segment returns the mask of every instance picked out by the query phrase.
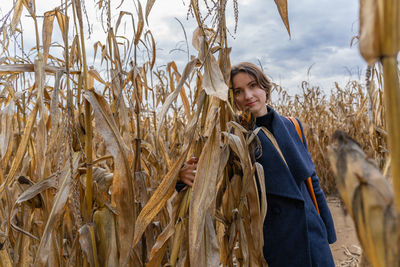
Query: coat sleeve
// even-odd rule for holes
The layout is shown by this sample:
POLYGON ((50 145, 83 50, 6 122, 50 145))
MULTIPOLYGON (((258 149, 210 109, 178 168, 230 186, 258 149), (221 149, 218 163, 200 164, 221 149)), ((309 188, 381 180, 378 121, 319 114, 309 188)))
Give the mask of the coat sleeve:
MULTIPOLYGON (((337 239, 335 230, 334 223, 330 210, 327 203, 325 195, 320 185, 319 179, 317 175, 316 176, 315 167, 313 163, 313 172, 311 176, 312 183, 314 192, 317 202, 320 213, 320 215, 325 225, 327 232, 328 237, 328 241, 330 244, 334 243, 337 239)), ((304 134, 303 128, 299 120, 298 120, 301 128, 302 136, 303 143, 308 153, 309 154, 310 154, 308 148, 307 142, 305 137, 304 134)), ((310 157, 311 159, 311 154, 310 157)))
POLYGON ((176 186, 175 184, 175 189, 178 193, 183 190, 186 185, 186 184, 180 181, 177 181, 176 186))

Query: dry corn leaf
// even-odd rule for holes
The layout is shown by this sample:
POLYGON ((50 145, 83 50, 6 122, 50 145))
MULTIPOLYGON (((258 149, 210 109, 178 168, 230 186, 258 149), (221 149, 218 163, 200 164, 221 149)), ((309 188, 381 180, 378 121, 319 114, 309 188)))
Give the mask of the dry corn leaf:
MULTIPOLYGON (((149 29, 145 34, 144 38, 147 39, 149 35, 151 37, 152 57, 150 65, 150 70, 154 70, 153 69, 155 63, 156 57, 156 46, 154 38, 152 33, 149 29)), ((147 18, 146 19, 147 21, 147 18)))
POLYGON ((5 188, 9 186, 13 181, 23 159, 26 151, 33 127, 35 121, 38 108, 38 105, 35 105, 33 109, 30 114, 25 127, 24 133, 21 140, 14 158, 12 162, 12 164, 5 181, 4 182, 0 187, 0 197, 3 192, 5 188))
POLYGON ((229 88, 225 82, 224 78, 217 62, 214 56, 210 53, 205 57, 204 66, 204 72, 202 85, 207 94, 213 96, 217 97, 224 101, 227 101, 229 88))
POLYGON ((171 165, 172 165, 171 160, 169 156, 165 147, 165 145, 160 136, 158 138, 159 150, 159 154, 162 156, 164 164, 165 164, 168 169, 170 169, 171 165))
POLYGON ((71 177, 76 171, 80 159, 80 155, 77 151, 73 156, 73 161, 72 165, 74 170, 69 169, 69 163, 65 170, 61 175, 62 181, 52 203, 52 208, 45 226, 40 242, 39 246, 36 252, 34 263, 36 265, 44 265, 47 261, 50 254, 51 256, 51 247, 53 235, 53 232, 56 227, 55 225, 58 221, 63 211, 68 199, 70 191, 71 185, 71 177))
POLYGON ((287 0, 274 0, 277 7, 282 20, 283 21, 286 28, 290 37, 291 33, 290 35, 290 29, 288 15, 287 0))
POLYGON ((40 160, 46 158, 47 140, 47 136, 45 112, 43 94, 45 83, 45 75, 43 62, 40 59, 35 62, 35 76, 37 95, 38 114, 39 120, 37 124, 37 130, 35 138, 36 151, 36 155, 38 158, 37 163, 35 167, 33 181, 41 181, 44 177, 44 172, 45 164, 40 160))
MULTIPOLYGON (((177 80, 180 80, 181 78, 179 73, 175 62, 172 62, 168 64, 167 69, 168 67, 168 72, 170 75, 170 83, 171 91, 173 91, 175 90, 174 85, 174 81, 172 76, 170 68, 171 68, 174 70, 173 74, 175 75, 177 80)), ((180 89, 180 94, 183 105, 187 118, 190 119, 191 117, 190 109, 190 105, 188 99, 186 95, 185 89, 183 86, 181 90, 180 89)))
MULTIPOLYGON (((266 213, 266 198, 262 199, 262 207, 260 207, 258 192, 254 174, 254 172, 257 167, 252 167, 248 146, 248 142, 244 135, 249 133, 240 125, 236 123, 231 123, 234 131, 237 135, 224 133, 228 138, 228 143, 233 151, 239 158, 243 177, 240 189, 236 188, 238 195, 240 191, 240 198, 241 202, 235 206, 238 211, 240 217, 243 217, 244 222, 239 221, 239 234, 240 240, 246 240, 246 244, 244 244, 240 241, 240 244, 243 260, 252 266, 263 266, 266 264, 262 254, 263 240, 262 217, 264 217, 266 213), (243 229, 241 225, 243 222, 243 229)), ((233 237, 236 233, 231 233, 229 247, 233 246, 233 237)), ((263 173, 258 173, 262 175, 262 179, 264 178, 263 173)), ((261 185, 265 192, 265 186, 261 185)))
MULTIPOLYGON (((250 209, 253 204, 253 202, 248 201, 247 204, 243 205, 243 224, 246 236, 247 243, 248 249, 248 257, 249 266, 266 266, 266 263, 264 258, 262 254, 262 247, 261 249, 257 248, 257 239, 259 239, 259 235, 258 237, 253 231, 252 219, 250 209)), ((261 226, 262 228, 262 223, 261 226)))
POLYGON ((2 247, 4 248, 0 249, 0 267, 11 267, 13 266, 11 256, 10 258, 10 254, 7 248, 6 247, 2 247))
POLYGON ((141 37, 144 25, 143 11, 142 10, 141 2, 138 0, 138 7, 137 11, 138 15, 138 23, 137 28, 135 34, 134 44, 137 45, 138 45, 139 42, 141 37))
POLYGON ((224 228, 219 234, 223 250, 220 249, 222 260, 225 265, 232 261, 232 257, 233 249, 236 244, 237 238, 238 225, 237 208, 239 203, 239 199, 241 186, 241 177, 235 173, 229 181, 229 177, 225 177, 227 185, 226 189, 222 197, 221 204, 222 210, 222 214, 224 221, 224 228))
POLYGON ((90 69, 89 71, 88 69, 88 75, 91 76, 99 82, 103 84, 104 85, 106 85, 107 84, 98 72, 98 71, 94 69, 90 69))
POLYGON ((23 0, 23 3, 25 7, 33 18, 36 19, 36 17, 34 12, 33 3, 32 5, 32 0, 23 0))
POLYGON ((189 212, 189 252, 191 264, 198 264, 201 266, 215 266, 214 264, 209 265, 209 260, 215 259, 215 252, 218 256, 218 250, 216 251, 212 248, 215 235, 215 229, 213 234, 210 229, 205 230, 208 226, 206 221, 206 217, 211 215, 210 210, 215 200, 216 190, 216 184, 219 167, 220 153, 220 139, 219 116, 218 107, 216 101, 207 115, 207 121, 213 121, 212 133, 206 142, 199 159, 196 175, 193 186, 193 190, 189 212), (211 243, 204 246, 206 241, 211 243))
POLYGON ((147 0, 145 14, 145 18, 147 25, 148 23, 148 16, 155 2, 155 0, 147 0))
MULTIPOLYGON (((178 204, 185 205, 187 201, 187 199, 183 198, 183 194, 178 194, 174 199, 175 201, 171 216, 169 217, 171 218, 168 224, 157 238, 155 243, 151 250, 148 263, 147 262, 146 267, 156 267, 161 266, 161 263, 167 250, 168 243, 169 239, 173 236, 176 230, 177 226, 175 223, 176 221, 176 217, 179 206, 178 204)), ((183 221, 179 220, 178 223, 183 221)), ((186 198, 188 197, 185 195, 186 198)), ((173 251, 173 249, 170 250, 173 251)))
POLYGON ((103 137, 105 141, 107 149, 114 159, 114 174, 111 197, 112 205, 116 207, 118 212, 117 219, 118 231, 120 239, 119 249, 120 253, 120 264, 125 264, 129 258, 130 248, 132 243, 134 230, 134 225, 132 224, 135 220, 136 216, 134 196, 131 168, 128 160, 130 151, 124 142, 119 132, 110 110, 108 104, 103 98, 92 91, 87 91, 83 94, 90 103, 93 108, 95 116, 97 129, 103 137))
MULTIPOLYGON (((121 11, 117 20, 115 28, 115 33, 117 34, 119 26, 122 20, 123 16, 127 15, 131 17, 131 18, 133 22, 133 14, 131 12, 121 11)), ((112 29, 111 29, 109 33, 112 33, 112 29)))
POLYGON ((33 239, 39 241, 39 239, 23 229, 22 228, 31 229, 32 221, 33 214, 30 215, 31 207, 27 206, 21 206, 17 208, 14 206, 11 212, 11 217, 9 222, 12 229, 18 232, 16 236, 16 241, 15 248, 17 254, 18 252, 18 257, 14 259, 14 264, 21 266, 28 266, 32 265, 31 258, 28 253, 29 253, 28 249, 30 245, 30 241, 33 239), (22 227, 20 228, 15 224, 17 223, 16 216, 18 212, 18 224, 22 227))
POLYGON ((189 101, 186 94, 184 87, 180 92, 181 99, 184 107, 185 113, 187 118, 189 119, 191 118, 191 114, 189 101))
POLYGON ((264 243, 263 238, 263 221, 261 218, 261 211, 260 207, 259 196, 255 179, 254 172, 250 172, 250 177, 243 177, 244 180, 248 179, 249 181, 248 191, 247 198, 247 207, 248 211, 245 214, 245 224, 247 239, 249 243, 250 249, 250 266, 264 266, 266 265, 263 254, 263 247, 264 243))
MULTIPOLYGON (((29 249, 31 238, 26 235, 19 233, 16 237, 15 252, 18 253, 18 257, 14 258, 14 265, 19 266, 27 267, 32 265, 31 258, 28 253, 29 253, 28 249, 29 249)), ((31 214, 29 214, 30 208, 25 206, 26 207, 21 207, 19 214, 19 223, 29 229, 31 225, 31 214)), ((11 218, 10 223, 11 226, 12 224, 13 218, 11 218)))
POLYGON ((137 219, 135 227, 135 235, 133 245, 135 246, 141 237, 145 230, 147 226, 164 206, 166 202, 171 196, 175 189, 174 187, 178 178, 177 177, 182 165, 186 159, 188 151, 192 143, 193 138, 201 110, 204 103, 205 96, 206 95, 202 94, 198 102, 198 109, 195 116, 193 117, 188 126, 185 130, 185 143, 180 156, 174 163, 171 168, 168 172, 164 177, 154 193, 151 197, 147 204, 143 208, 140 213, 137 219))
POLYGON ((123 139, 126 143, 129 143, 130 137, 129 131, 130 129, 128 114, 130 113, 125 103, 125 98, 123 94, 123 89, 121 81, 121 77, 119 72, 115 70, 111 70, 111 72, 114 78, 113 77, 112 86, 112 92, 115 94, 116 98, 115 105, 115 109, 117 112, 118 117, 119 121, 120 129, 123 139))
MULTIPOLYGON (((78 63, 80 59, 80 53, 79 40, 78 35, 75 35, 73 40, 70 46, 70 49, 69 53, 70 57, 70 66, 69 66, 71 69, 74 63, 78 63)), ((104 61, 101 61, 101 65, 102 63, 104 61)), ((105 52, 105 49, 104 50, 105 52)))
POLYGON ((205 266, 219 266, 219 251, 217 239, 215 230, 213 220, 210 209, 206 211, 205 218, 203 240, 201 244, 201 258, 196 260, 195 263, 196 264, 204 262, 205 266))
POLYGON ((249 243, 252 241, 247 239, 247 236, 245 228, 244 215, 243 217, 238 219, 239 240, 240 243, 239 248, 240 250, 237 251, 236 257, 239 261, 243 263, 243 266, 250 266, 250 260, 249 262, 251 245, 249 243), (241 255, 238 254, 240 253, 241 255))
POLYGON ((208 95, 216 96, 217 97, 224 101, 226 101, 228 97, 228 93, 229 89, 225 82, 223 75, 215 58, 209 49, 208 44, 205 38, 209 38, 208 35, 212 35, 215 33, 208 31, 204 31, 198 27, 193 34, 192 44, 199 52, 198 58, 203 62, 204 72, 202 82, 202 87, 204 88, 208 95))
POLYGON ((53 29, 53 24, 56 12, 53 9, 52 11, 48 11, 44 13, 44 17, 42 29, 43 50, 43 62, 46 64, 49 53, 49 49, 50 47, 53 29))
POLYGON ((240 142, 240 138, 236 135, 229 133, 223 132, 224 135, 228 138, 228 142, 231 148, 235 154, 239 156, 239 158, 245 159, 246 157, 245 151, 242 147, 241 143, 240 142))
MULTIPOLYGON (((11 64, 9 65, 0 65, 0 74, 10 74, 24 72, 34 72, 34 64, 11 64)), ((50 73, 55 73, 60 70, 64 70, 62 68, 54 66, 46 65, 44 67, 44 71, 50 73)), ((80 74, 80 71, 74 70, 73 69, 69 70, 70 74, 80 74)))
POLYGON ((22 13, 23 5, 24 0, 17 0, 19 1, 15 2, 14 9, 14 14, 10 25, 11 29, 11 35, 12 35, 16 28, 16 25, 19 23, 20 19, 22 13))
MULTIPOLYGON (((52 176, 47 178, 43 180, 38 183, 34 184, 28 188, 22 193, 21 194, 16 201, 16 204, 20 204, 23 202, 28 201, 34 198, 38 195, 42 193, 44 191, 50 188, 54 188, 58 189, 58 185, 59 181, 56 180, 54 175, 52 176)), ((65 172, 65 171, 66 170, 62 171, 65 172)))
MULTIPOLYGON (((194 31, 192 37, 192 45, 197 51, 201 52, 202 46, 202 42, 204 42, 203 32, 198 26, 194 31)), ((203 56, 199 58, 203 60, 204 55, 201 55, 203 56)))
POLYGON ((159 120, 157 131, 157 136, 159 135, 161 127, 162 128, 163 127, 165 118, 168 110, 173 101, 174 101, 182 88, 186 80, 192 72, 194 68, 198 61, 197 57, 189 62, 187 64, 185 67, 177 87, 167 98, 164 103, 162 107, 161 111, 158 115, 158 122, 159 120))
POLYGON ((58 24, 62 34, 63 39, 65 44, 67 40, 64 38, 68 38, 68 26, 69 18, 64 15, 60 10, 55 10, 55 15, 57 19, 58 24))
POLYGON ((59 102, 60 80, 61 80, 63 73, 63 71, 59 70, 61 71, 57 71, 55 78, 54 86, 51 98, 50 105, 50 116, 51 125, 49 139, 48 151, 53 148, 56 143, 57 139, 57 134, 59 129, 60 117, 59 106, 58 108, 59 102))
POLYGON ((182 252, 184 246, 184 242, 186 243, 185 233, 187 232, 187 217, 192 191, 193 190, 189 189, 184 192, 183 194, 179 194, 176 203, 175 207, 179 207, 177 216, 172 217, 171 221, 174 225, 175 231, 170 251, 169 263, 171 266, 175 266, 179 257, 180 259, 179 253, 182 252))
POLYGON ((75 12, 77 16, 79 25, 80 30, 81 29, 83 29, 83 25, 82 12, 81 1, 79 0, 72 0, 73 5, 75 8, 75 12))
POLYGON ((13 125, 13 121, 15 105, 13 100, 11 100, 9 104, 4 108, 0 112, 0 158, 3 159, 8 149, 9 145, 11 142, 13 125))
POLYGON ((169 238, 173 235, 174 231, 174 227, 172 226, 167 226, 164 230, 157 238, 156 244, 161 243, 161 247, 152 247, 156 249, 154 251, 152 248, 152 252, 146 265, 146 267, 155 267, 162 266, 162 261, 166 252, 167 252, 168 242, 164 242, 169 240, 169 238))
POLYGON ((164 177, 154 193, 146 204, 141 211, 136 221, 133 245, 135 246, 141 237, 145 230, 148 225, 158 213, 164 206, 166 202, 171 196, 175 190, 174 186, 176 183, 180 169, 186 158, 186 152, 181 155, 174 163, 171 168, 168 172, 164 177))
POLYGON ((96 245, 95 238, 95 233, 94 224, 92 223, 90 224, 86 224, 81 227, 78 231, 79 231, 79 242, 83 252, 84 252, 87 260, 89 264, 89 266, 94 267, 98 267, 99 265, 97 255, 96 245))
POLYGON ((265 184, 265 180, 264 171, 262 165, 257 162, 255 164, 257 173, 258 183, 260 185, 261 195, 261 221, 264 222, 266 216, 267 210, 266 190, 265 184))

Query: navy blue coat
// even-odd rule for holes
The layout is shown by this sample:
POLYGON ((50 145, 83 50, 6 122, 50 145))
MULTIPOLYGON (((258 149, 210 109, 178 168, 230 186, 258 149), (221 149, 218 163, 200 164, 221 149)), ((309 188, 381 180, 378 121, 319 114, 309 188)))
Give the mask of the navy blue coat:
POLYGON ((302 142, 292 122, 268 107, 268 112, 273 112, 272 130, 288 166, 283 161, 273 145, 263 132, 259 131, 258 135, 262 146, 262 155, 256 160, 264 167, 267 199, 267 214, 263 225, 264 241, 264 256, 270 267, 288 267, 295 266, 306 267, 310 266, 334 267, 334 263, 330 249, 329 244, 336 241, 336 237, 333 220, 323 192, 320 186, 306 141, 302 142), (310 176, 320 211, 320 216, 316 211, 304 181, 310 176))

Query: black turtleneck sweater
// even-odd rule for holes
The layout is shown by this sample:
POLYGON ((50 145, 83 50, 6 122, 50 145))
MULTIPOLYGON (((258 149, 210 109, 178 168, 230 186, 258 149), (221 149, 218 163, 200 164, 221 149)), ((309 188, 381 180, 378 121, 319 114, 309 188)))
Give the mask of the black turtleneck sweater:
POLYGON ((264 115, 256 118, 256 125, 260 127, 262 126, 266 127, 273 135, 272 122, 274 117, 274 113, 272 112, 268 112, 270 111, 269 107, 268 110, 267 114, 264 115))

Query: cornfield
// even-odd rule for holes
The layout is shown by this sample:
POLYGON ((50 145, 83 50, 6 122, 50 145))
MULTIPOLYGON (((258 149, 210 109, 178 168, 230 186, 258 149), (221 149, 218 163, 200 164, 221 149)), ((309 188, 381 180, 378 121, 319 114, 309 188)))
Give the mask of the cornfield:
MULTIPOLYGON (((134 1, 135 13, 121 10, 116 21, 112 19, 110 1, 97 1, 96 6, 104 15, 107 37, 93 44, 94 56, 101 62, 99 66, 88 66, 84 4, 81 0, 61 1, 61 5, 44 13, 42 17, 35 13, 35 0, 17 0, 9 14, 11 23, 1 26, 0 86, 0 266, 220 266, 266 266, 262 253, 262 223, 266 214, 265 186, 261 178, 258 182, 263 193, 259 202, 256 177, 264 177, 261 165, 253 162, 251 152, 255 142, 255 134, 241 125, 229 92, 230 48, 227 42, 227 29, 225 19, 226 1, 189 1, 188 16, 197 22, 198 27, 192 36, 192 43, 198 54, 193 55, 181 71, 173 60, 165 66, 157 66, 156 41, 146 26, 154 1, 148 0, 143 7, 140 1, 134 1), (179 171, 184 162, 192 156, 199 157, 198 170, 193 188, 176 193, 175 188, 179 171), (27 12, 35 26, 36 47, 26 49, 23 45, 23 26, 20 22, 22 12, 27 12), (10 38, 17 38, 25 57, 13 56, 10 38), (119 27, 123 19, 132 21, 131 36, 123 36, 119 27), (52 40, 53 27, 58 27, 62 35, 61 40, 52 40), (55 47, 63 49, 62 55, 53 54, 55 47), (147 57, 138 61, 138 54, 144 51, 147 57), (43 19, 42 29, 37 25, 43 19)), ((272 106, 283 114, 297 117, 303 122, 310 150, 325 191, 335 193, 336 185, 327 152, 330 137, 336 129, 342 129, 359 142, 369 157, 374 158, 378 167, 386 174, 390 168, 383 91, 383 68, 377 65, 368 69, 365 83, 355 81, 342 88, 337 85, 328 95, 323 89, 304 82, 302 94, 291 96, 278 85, 274 85, 272 106)), ((286 1, 275 1, 279 12, 289 32, 286 1)), ((236 17, 238 3, 233 0, 236 17)))

